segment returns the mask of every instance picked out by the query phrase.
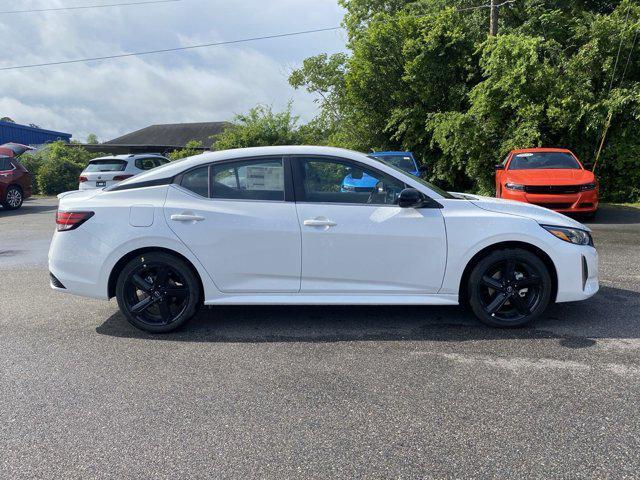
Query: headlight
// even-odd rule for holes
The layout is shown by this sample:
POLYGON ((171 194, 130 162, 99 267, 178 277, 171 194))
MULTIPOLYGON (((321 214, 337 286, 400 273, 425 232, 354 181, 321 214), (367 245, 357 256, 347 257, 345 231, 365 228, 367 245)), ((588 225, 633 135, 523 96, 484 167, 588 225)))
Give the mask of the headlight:
POLYGON ((555 236, 560 239, 576 245, 588 245, 593 246, 593 239, 589 232, 580 229, 554 226, 542 225, 542 227, 555 236))
POLYGON ((596 187, 596 183, 587 183, 589 184, 584 184, 580 186, 581 191, 585 191, 594 190, 596 187))
POLYGON ((524 191, 524 185, 517 184, 513 183, 506 183, 505 186, 508 189, 513 190, 524 191))

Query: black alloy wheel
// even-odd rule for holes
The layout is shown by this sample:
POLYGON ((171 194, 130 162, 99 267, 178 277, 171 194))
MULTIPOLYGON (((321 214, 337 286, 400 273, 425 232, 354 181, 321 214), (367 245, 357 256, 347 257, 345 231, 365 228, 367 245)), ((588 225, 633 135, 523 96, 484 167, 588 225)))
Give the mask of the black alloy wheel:
POLYGON ((544 312, 550 301, 552 287, 550 274, 544 263, 535 255, 527 250, 515 249, 493 251, 475 266, 469 278, 468 290, 470 307, 481 321, 492 326, 503 327, 519 327, 531 322, 544 312))
POLYGON ((116 287, 116 295, 120 309, 130 323, 136 327, 146 331, 157 333, 173 331, 181 326, 196 313, 200 300, 200 287, 192 269, 176 256, 160 252, 149 252, 136 257, 127 264, 119 275, 116 287))

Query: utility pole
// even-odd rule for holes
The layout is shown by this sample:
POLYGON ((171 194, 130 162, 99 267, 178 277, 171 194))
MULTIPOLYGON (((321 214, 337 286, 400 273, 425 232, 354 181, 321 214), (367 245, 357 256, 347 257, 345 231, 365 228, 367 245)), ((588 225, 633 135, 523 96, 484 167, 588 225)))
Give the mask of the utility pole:
POLYGON ((489 36, 496 36, 498 31, 498 5, 496 4, 496 0, 491 0, 490 7, 490 19, 489 36))

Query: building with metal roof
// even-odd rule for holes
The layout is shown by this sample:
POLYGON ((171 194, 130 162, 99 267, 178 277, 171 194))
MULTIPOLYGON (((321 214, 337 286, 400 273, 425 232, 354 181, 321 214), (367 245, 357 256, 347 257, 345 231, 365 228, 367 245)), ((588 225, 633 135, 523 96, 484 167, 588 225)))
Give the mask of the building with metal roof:
POLYGON ((43 129, 35 126, 31 126, 23 125, 7 121, 0 121, 0 144, 13 142, 15 143, 33 146, 37 146, 61 140, 67 143, 71 140, 72 134, 43 129))

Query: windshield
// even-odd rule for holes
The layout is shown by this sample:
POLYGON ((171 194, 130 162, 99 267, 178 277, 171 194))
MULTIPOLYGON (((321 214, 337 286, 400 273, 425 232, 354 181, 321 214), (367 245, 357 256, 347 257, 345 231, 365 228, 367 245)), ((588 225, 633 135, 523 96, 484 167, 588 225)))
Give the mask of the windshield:
POLYGON ((84 171, 87 172, 101 172, 120 171, 124 171, 126 167, 127 163, 126 161, 117 159, 103 159, 99 160, 92 160, 87 166, 84 171))
POLYGON ((444 190, 417 176, 413 175, 391 163, 385 161, 379 157, 367 156, 370 158, 380 161, 384 163, 390 167, 406 175, 430 189, 444 198, 449 199, 459 199, 448 192, 444 190))
POLYGON ((513 157, 509 165, 508 170, 515 170, 542 169, 581 169, 580 165, 572 155, 568 153, 558 152, 534 152, 517 154, 513 157))
POLYGON ((416 167, 414 162, 411 156, 405 155, 379 155, 374 157, 387 163, 391 165, 399 168, 409 173, 416 171, 416 167))

